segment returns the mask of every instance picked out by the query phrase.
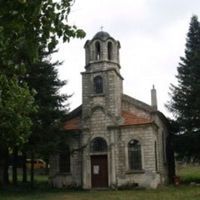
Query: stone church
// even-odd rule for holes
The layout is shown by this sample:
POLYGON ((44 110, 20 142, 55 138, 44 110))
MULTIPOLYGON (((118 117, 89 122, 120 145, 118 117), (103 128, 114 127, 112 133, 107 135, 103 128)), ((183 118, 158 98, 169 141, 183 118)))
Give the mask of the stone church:
POLYGON ((87 41, 84 46, 86 58, 85 69, 82 73, 82 105, 77 108, 68 114, 64 123, 68 145, 60 152, 50 157, 50 183, 55 187, 81 187, 85 189, 98 188, 115 188, 135 186, 148 187, 155 188, 159 185, 167 183, 168 179, 168 166, 166 142, 168 135, 168 122, 164 115, 157 110, 156 91, 154 87, 151 91, 151 106, 127 95, 123 94, 123 78, 120 72, 120 62, 119 56, 120 42, 116 40, 106 32, 100 30, 92 39, 87 41))

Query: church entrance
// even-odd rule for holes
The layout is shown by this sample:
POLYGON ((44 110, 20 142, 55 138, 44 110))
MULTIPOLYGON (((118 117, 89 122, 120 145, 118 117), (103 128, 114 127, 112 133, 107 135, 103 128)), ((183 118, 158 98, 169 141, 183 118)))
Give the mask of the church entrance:
POLYGON ((108 187, 108 166, 107 155, 92 155, 91 158, 91 180, 92 188, 97 188, 108 187))

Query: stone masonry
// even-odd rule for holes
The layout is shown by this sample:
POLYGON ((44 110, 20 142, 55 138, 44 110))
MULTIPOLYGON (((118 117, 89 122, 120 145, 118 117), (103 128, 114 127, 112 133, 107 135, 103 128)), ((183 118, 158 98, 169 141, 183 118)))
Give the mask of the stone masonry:
POLYGON ((155 88, 153 88, 152 106, 144 103, 138 100, 123 94, 123 78, 120 73, 119 53, 120 43, 110 36, 107 32, 100 31, 92 39, 87 41, 85 45, 86 60, 85 71, 81 73, 82 77, 82 105, 70 113, 64 125, 68 139, 71 152, 70 159, 70 173, 59 173, 59 155, 56 154, 51 157, 50 182, 54 187, 62 187, 75 186, 87 189, 98 187, 107 187, 116 188, 134 185, 155 188, 159 185, 167 183, 168 177, 168 170, 166 152, 166 140, 168 133, 166 119, 163 114, 157 111, 157 101, 155 88), (137 169, 132 169, 130 163, 132 159, 137 160, 130 155, 135 155, 130 146, 134 142, 140 145, 134 150, 138 152, 139 162, 141 162, 141 167, 137 169), (74 149, 81 149, 75 152, 74 149), (94 81, 97 77, 97 82, 94 81))

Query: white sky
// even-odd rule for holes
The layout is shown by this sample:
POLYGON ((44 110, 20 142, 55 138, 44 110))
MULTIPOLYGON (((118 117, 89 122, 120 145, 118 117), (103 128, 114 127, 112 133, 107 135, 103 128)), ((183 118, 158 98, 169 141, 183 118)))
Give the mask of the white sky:
POLYGON ((200 16, 200 0, 76 0, 69 17, 69 23, 85 30, 87 35, 83 40, 76 39, 72 39, 70 43, 60 44, 58 54, 53 57, 64 62, 59 68, 60 79, 69 81, 67 86, 61 91, 68 94, 74 93, 70 100, 70 108, 73 109, 81 104, 81 91, 82 85, 80 72, 84 71, 85 59, 85 52, 83 47, 87 39, 91 39, 99 31, 102 25, 105 31, 121 43, 120 55, 121 73, 124 78, 123 87, 125 93, 146 103, 150 104, 150 90, 154 84, 157 90, 158 105, 158 109, 168 116, 169 114, 163 105, 170 99, 168 94, 170 83, 176 83, 175 75, 180 56, 184 56, 185 43, 186 35, 188 31, 190 19, 193 14, 200 16))

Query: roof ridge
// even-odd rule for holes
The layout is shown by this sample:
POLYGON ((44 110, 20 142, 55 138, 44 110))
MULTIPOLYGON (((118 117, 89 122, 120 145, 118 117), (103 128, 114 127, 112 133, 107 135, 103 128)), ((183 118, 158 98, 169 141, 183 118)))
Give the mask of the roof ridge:
POLYGON ((81 105, 77 107, 67 114, 64 120, 70 120, 70 119, 75 117, 79 115, 81 115, 82 111, 82 103, 81 105))

